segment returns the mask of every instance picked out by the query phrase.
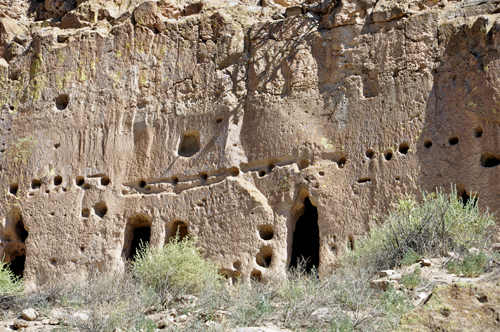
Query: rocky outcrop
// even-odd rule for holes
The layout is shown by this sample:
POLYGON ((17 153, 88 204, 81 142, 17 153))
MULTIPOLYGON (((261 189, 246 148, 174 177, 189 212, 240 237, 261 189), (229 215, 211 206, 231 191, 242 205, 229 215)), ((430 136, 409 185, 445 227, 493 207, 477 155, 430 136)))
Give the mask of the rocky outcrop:
POLYGON ((48 1, 15 17, 4 9, 0 35, 3 58, 0 62, 0 126, 2 203, 0 209, 0 254, 17 263, 29 286, 43 282, 44 276, 69 273, 84 274, 89 265, 101 269, 121 268, 133 256, 135 244, 141 239, 160 246, 178 231, 197 236, 207 255, 220 263, 229 279, 239 277, 265 280, 269 272, 283 271, 302 255, 323 271, 332 266, 346 246, 352 246, 398 198, 440 186, 449 191, 451 182, 465 201, 478 194, 482 206, 499 211, 496 187, 500 152, 497 146, 498 86, 498 16, 494 0, 477 2, 388 1, 326 1, 285 7, 271 2, 258 3, 166 2, 132 2, 128 5, 111 1, 48 1))

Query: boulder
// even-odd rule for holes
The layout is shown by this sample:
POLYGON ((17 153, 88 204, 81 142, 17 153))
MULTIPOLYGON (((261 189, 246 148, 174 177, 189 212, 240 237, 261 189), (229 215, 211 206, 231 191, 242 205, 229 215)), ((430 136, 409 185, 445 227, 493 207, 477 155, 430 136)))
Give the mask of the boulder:
POLYGON ((390 283, 391 284, 394 286, 395 289, 398 285, 398 282, 395 280, 385 280, 380 279, 376 280, 372 280, 370 283, 370 288, 384 290, 382 291, 386 291, 390 283))
POLYGON ((21 314, 21 316, 24 320, 28 321, 32 321, 36 319, 38 315, 37 311, 32 308, 28 308, 30 309, 24 309, 21 314))
POLYGON ((14 328, 19 329, 26 328, 30 326, 31 325, 30 322, 27 321, 23 319, 16 319, 13 324, 14 328))
POLYGON ((379 277, 386 277, 391 276, 397 273, 393 270, 381 270, 379 273, 379 277))

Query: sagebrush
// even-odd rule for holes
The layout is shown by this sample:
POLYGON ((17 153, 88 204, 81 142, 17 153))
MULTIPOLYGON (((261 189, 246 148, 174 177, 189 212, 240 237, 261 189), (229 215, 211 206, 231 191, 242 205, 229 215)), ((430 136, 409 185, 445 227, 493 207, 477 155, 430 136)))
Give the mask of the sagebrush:
POLYGON ((423 193, 421 203, 411 197, 400 200, 395 210, 389 212, 386 218, 377 226, 372 228, 369 234, 359 240, 354 251, 349 251, 344 259, 344 264, 356 264, 368 269, 373 273, 381 269, 394 268, 402 263, 407 264, 418 256, 436 257, 444 255, 449 251, 465 254, 470 247, 485 248, 489 243, 489 237, 495 224, 495 217, 487 211, 481 212, 477 204, 478 200, 474 198, 469 199, 465 205, 462 199, 457 198, 456 188, 452 187, 450 194, 445 194, 441 189, 437 189, 436 193, 423 193), (408 261, 402 260, 406 257, 408 261))

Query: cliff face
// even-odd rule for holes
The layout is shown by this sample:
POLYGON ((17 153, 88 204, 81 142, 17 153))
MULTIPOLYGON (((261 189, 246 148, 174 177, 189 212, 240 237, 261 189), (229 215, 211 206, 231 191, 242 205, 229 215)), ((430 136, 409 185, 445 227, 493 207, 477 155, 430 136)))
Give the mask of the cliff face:
POLYGON ((334 264, 340 251, 362 234, 401 196, 441 187, 450 191, 450 183, 457 185, 458 194, 466 199, 476 193, 482 206, 498 212, 500 97, 499 17, 497 1, 326 1, 299 5, 286 1, 275 3, 130 1, 0 1, 0 108, 1 171, 0 255, 33 286, 54 274, 84 273, 91 264, 100 269, 119 268, 132 258, 140 239, 159 246, 177 233, 196 235, 208 256, 221 263, 229 279, 238 276, 265 279, 269 271, 283 271, 303 255, 322 270, 334 264))

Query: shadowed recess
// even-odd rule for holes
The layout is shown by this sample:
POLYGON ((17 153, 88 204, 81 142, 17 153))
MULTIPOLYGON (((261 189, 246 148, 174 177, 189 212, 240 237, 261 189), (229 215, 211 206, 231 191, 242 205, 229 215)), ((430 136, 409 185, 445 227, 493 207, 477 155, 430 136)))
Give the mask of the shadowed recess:
POLYGON ((189 235, 188 228, 187 224, 185 222, 181 221, 174 221, 172 225, 168 236, 167 241, 171 238, 175 237, 178 233, 179 237, 179 241, 183 240, 185 237, 189 235))
POLYGON ((293 235, 292 252, 291 254, 290 267, 297 267, 298 263, 301 264, 304 260, 304 267, 309 273, 313 267, 319 267, 319 238, 318 213, 317 208, 313 206, 308 196, 304 201, 304 210, 300 217, 298 218, 293 235))
POLYGON ((199 132, 195 131, 184 132, 179 146, 178 152, 179 156, 186 157, 190 157, 197 153, 200 149, 200 143, 199 132))
POLYGON ((136 228, 133 232, 133 236, 132 240, 130 253, 128 257, 128 259, 134 261, 141 246, 142 245, 144 245, 149 244, 151 233, 151 227, 147 226, 143 226, 143 227, 136 228))
POLYGON ((489 151, 485 151, 487 152, 483 152, 483 153, 480 160, 482 166, 488 168, 495 167, 499 165, 500 165, 500 158, 499 158, 493 153, 489 151))

